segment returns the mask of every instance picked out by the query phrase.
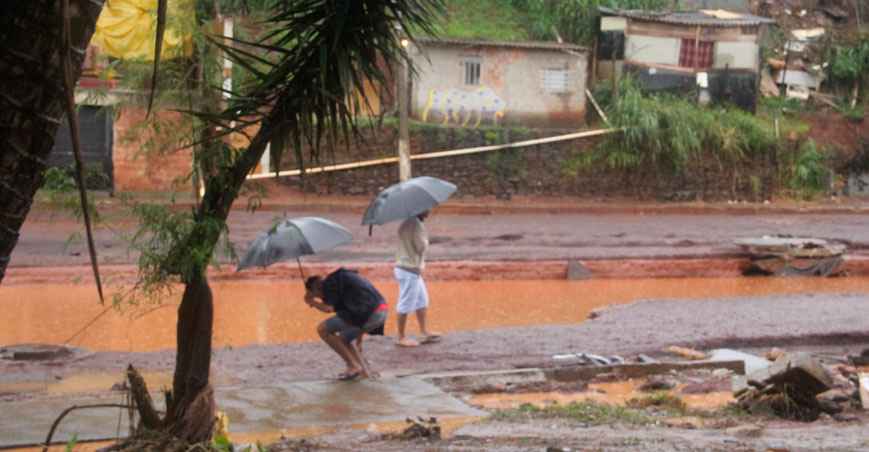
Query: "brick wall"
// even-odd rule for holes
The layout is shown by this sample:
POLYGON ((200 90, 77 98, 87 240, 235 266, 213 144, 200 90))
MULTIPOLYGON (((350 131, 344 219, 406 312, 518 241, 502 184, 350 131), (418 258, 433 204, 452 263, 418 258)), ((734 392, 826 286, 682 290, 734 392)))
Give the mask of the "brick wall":
POLYGON ((173 151, 174 146, 169 145, 173 130, 176 132, 180 114, 171 112, 158 112, 160 128, 156 131, 141 128, 145 118, 145 109, 138 107, 124 107, 119 110, 114 123, 113 165, 115 190, 121 192, 137 192, 170 191, 174 188, 183 191, 190 183, 180 181, 191 172, 191 151, 186 149, 173 151))

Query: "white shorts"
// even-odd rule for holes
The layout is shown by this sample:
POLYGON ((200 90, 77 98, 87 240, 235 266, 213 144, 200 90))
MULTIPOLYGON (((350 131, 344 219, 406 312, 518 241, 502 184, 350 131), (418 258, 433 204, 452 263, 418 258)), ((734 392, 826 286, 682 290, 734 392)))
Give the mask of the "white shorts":
POLYGON ((394 275, 399 285, 399 298, 396 310, 399 314, 407 314, 427 307, 429 303, 429 299, 425 283, 421 275, 396 267, 394 270, 394 275))

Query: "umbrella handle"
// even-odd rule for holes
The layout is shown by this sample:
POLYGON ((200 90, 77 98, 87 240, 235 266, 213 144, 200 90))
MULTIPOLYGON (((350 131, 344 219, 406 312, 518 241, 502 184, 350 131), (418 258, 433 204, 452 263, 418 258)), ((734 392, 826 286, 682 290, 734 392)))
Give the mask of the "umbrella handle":
POLYGON ((303 284, 306 279, 305 274, 302 267, 300 259, 297 256, 297 262, 300 274, 303 281, 303 284))
POLYGON ((373 236, 372 235, 373 228, 373 224, 370 224, 369 227, 369 237, 373 236))

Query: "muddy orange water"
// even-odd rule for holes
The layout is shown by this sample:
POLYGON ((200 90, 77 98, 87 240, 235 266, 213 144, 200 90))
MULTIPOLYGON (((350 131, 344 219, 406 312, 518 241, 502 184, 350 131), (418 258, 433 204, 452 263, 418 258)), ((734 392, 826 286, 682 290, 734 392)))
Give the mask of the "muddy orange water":
MULTIPOLYGON (((590 383, 586 391, 569 393, 561 392, 503 393, 479 394, 472 396, 469 401, 472 405, 488 409, 504 409, 515 408, 523 404, 531 404, 539 407, 543 407, 554 404, 567 404, 573 402, 589 401, 617 405, 626 405, 629 400, 648 398, 650 394, 639 389, 645 379, 630 379, 625 381, 598 383, 590 383)), ((730 392, 715 392, 704 394, 683 394, 679 392, 680 388, 667 392, 681 399, 688 408, 700 410, 714 410, 725 406, 735 400, 730 392)))
MULTIPOLYGON (((869 292, 869 278, 680 278, 676 279, 609 279, 578 281, 452 281, 430 282, 428 286, 432 301, 431 320, 434 329, 444 332, 510 326, 574 323, 583 321, 591 310, 599 307, 653 298, 697 299, 736 296, 800 293, 869 292)), ((326 316, 306 306, 302 300, 303 289, 299 282, 282 283, 250 280, 212 283, 215 300, 214 346, 241 346, 253 344, 274 344, 315 340, 315 325, 326 316)), ((0 287, 0 345, 30 342, 62 344, 106 309, 97 302, 94 287, 83 284, 56 285, 43 284, 0 287)), ((174 298, 167 300, 160 307, 150 306, 112 310, 97 319, 69 344, 93 350, 146 351, 174 348, 176 311, 181 291, 174 298)), ((377 281, 377 285, 392 305, 396 299, 398 289, 393 282, 377 281)), ((391 320, 387 326, 387 335, 395 326, 391 320)))

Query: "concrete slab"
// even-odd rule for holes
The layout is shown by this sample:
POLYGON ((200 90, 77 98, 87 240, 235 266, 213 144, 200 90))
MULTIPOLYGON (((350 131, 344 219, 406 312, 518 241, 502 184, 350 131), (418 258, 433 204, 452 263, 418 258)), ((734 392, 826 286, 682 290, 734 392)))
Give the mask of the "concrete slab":
MULTIPOLYGON (((272 432, 295 427, 363 424, 390 421, 400 421, 410 416, 447 418, 451 417, 482 416, 487 413, 467 405, 419 377, 348 382, 324 381, 287 383, 266 387, 244 387, 238 386, 217 388, 216 393, 219 408, 229 416, 231 433, 249 433, 272 432)), ((42 442, 56 416, 69 406, 99 403, 119 403, 122 397, 116 393, 89 397, 44 398, 0 404, 0 447, 35 444, 42 442)), ((119 409, 97 409, 73 412, 63 421, 55 434, 55 441, 66 441, 76 434, 80 440, 114 438, 118 429, 119 409)), ((121 416, 121 435, 128 431, 128 425, 121 416)))
POLYGON ((726 361, 743 361, 745 364, 745 373, 750 374, 768 367, 772 364, 769 360, 758 356, 731 349, 718 349, 710 351, 709 361, 715 362, 726 361))

